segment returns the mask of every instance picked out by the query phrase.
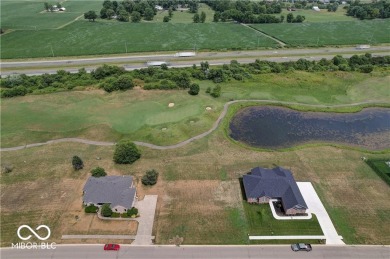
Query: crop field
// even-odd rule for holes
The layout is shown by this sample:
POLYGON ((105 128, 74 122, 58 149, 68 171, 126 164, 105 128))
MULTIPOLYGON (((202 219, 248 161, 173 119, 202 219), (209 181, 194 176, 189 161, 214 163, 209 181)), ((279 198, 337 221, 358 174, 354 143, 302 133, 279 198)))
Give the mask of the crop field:
POLYGON ((367 44, 371 44, 390 43, 390 19, 385 20, 349 21, 325 22, 306 22, 299 24, 256 24, 251 26, 292 46, 313 46, 336 45, 367 44))
POLYGON ((307 104, 339 104, 375 100, 379 102, 387 102, 390 98, 388 88, 389 72, 377 72, 372 75, 358 73, 336 72, 328 72, 312 73, 298 71, 294 73, 282 74, 267 74, 259 75, 250 80, 243 82, 232 81, 222 84, 222 96, 216 99, 205 93, 206 87, 211 87, 215 85, 208 81, 199 81, 201 89, 199 96, 189 96, 186 91, 168 91, 135 89, 125 92, 108 94, 100 90, 90 91, 75 91, 41 95, 33 95, 2 100, 1 143, 2 147, 7 147, 45 141, 63 137, 82 137, 105 141, 115 141, 124 137, 129 137, 134 140, 143 141, 161 145, 174 144, 206 131, 210 128, 220 114, 223 104, 232 99, 255 99, 289 101, 307 104), (167 106, 170 102, 176 103, 172 109, 167 106), (205 107, 212 107, 208 112, 205 107), (60 105, 62 109, 56 109, 60 105))
POLYGON ((237 24, 217 24, 213 23, 197 24, 190 23, 186 24, 164 23, 122 23, 101 21, 95 22, 89 22, 82 19, 54 32, 45 30, 31 31, 16 31, 2 36, 2 43, 1 54, 2 58, 15 58, 38 57, 57 56, 66 56, 121 53, 129 52, 186 50, 203 49, 217 50, 224 49, 254 49, 258 47, 271 47, 276 46, 276 42, 268 38, 255 33, 250 29, 237 24))
MULTIPOLYGON (((98 1, 82 1, 71 0, 63 2, 62 5, 66 8, 66 12, 55 12, 51 13, 44 10, 44 1, 22 1, 5 0, 1 2, 1 22, 2 28, 17 30, 35 30, 55 29, 68 23, 71 22, 88 10, 95 10, 97 11, 101 9, 102 2, 98 1)), ((47 34, 52 33, 56 35, 58 33, 51 31, 46 31, 47 34)), ((58 2, 52 2, 53 5, 58 2)))

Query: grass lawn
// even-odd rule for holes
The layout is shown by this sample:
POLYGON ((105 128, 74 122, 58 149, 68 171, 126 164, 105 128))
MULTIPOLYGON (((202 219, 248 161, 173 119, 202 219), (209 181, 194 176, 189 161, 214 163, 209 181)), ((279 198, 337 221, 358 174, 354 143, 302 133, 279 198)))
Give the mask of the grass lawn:
MULTIPOLYGON (((193 18, 194 14, 186 11, 174 11, 171 20, 168 22, 173 23, 193 23, 193 18)), ((202 11, 206 13, 206 23, 210 23, 213 21, 214 11, 209 7, 205 4, 201 3, 200 2, 198 10, 198 14, 200 15, 202 11)), ((162 11, 158 11, 156 15, 153 20, 153 22, 163 22, 163 20, 164 16, 168 16, 168 10, 164 10, 162 11)))
MULTIPOLYGON (((45 29, 55 29, 72 21, 87 11, 90 10, 100 11, 102 5, 102 1, 87 1, 71 0, 63 2, 62 5, 66 8, 66 12, 55 12, 51 13, 44 10, 44 1, 37 1, 3 0, 0 5, 2 14, 1 19, 2 28, 18 30, 46 30, 47 34, 53 33, 57 36, 57 32, 45 29)), ((55 4, 58 2, 47 2, 50 4, 55 4)))
POLYGON ((136 89, 124 92, 110 94, 99 90, 89 91, 75 91, 41 95, 33 95, 2 100, 1 143, 2 147, 6 147, 46 141, 52 139, 64 137, 82 137, 95 140, 110 141, 116 141, 124 137, 161 145, 174 144, 206 131, 210 128, 220 114, 224 103, 232 99, 256 99, 290 101, 306 104, 335 104, 350 103, 373 100, 386 103, 389 99, 388 83, 389 77, 387 71, 377 72, 370 75, 360 73, 330 72, 312 73, 297 71, 294 73, 257 75, 253 78, 244 82, 232 81, 222 84, 222 97, 215 99, 205 93, 206 88, 215 86, 210 81, 199 81, 201 89, 199 96, 189 96, 186 91, 147 91, 136 89), (173 108, 167 108, 170 102, 176 103, 173 108), (207 111, 205 107, 211 107, 212 111, 207 111))
POLYGON ((260 36, 259 46, 257 43, 259 35, 251 29, 238 24, 207 23, 201 24, 187 23, 123 23, 112 21, 101 21, 91 22, 80 20, 56 31, 47 30, 27 31, 16 31, 2 36, 2 43, 1 54, 2 58, 20 58, 52 56, 51 47, 55 56, 68 56, 102 54, 125 53, 127 47, 128 52, 163 51, 190 50, 195 49, 210 50, 233 49, 254 49, 258 47, 274 47, 277 43, 269 38, 260 36))
POLYGON ((297 15, 301 15, 305 16, 305 23, 322 22, 326 22, 333 21, 331 22, 340 21, 357 21, 357 19, 350 16, 347 16, 346 13, 345 9, 343 9, 344 5, 340 5, 337 11, 335 12, 329 12, 325 9, 323 9, 319 12, 317 12, 313 10, 298 9, 295 11, 290 12, 285 9, 283 9, 282 13, 286 18, 288 13, 292 13, 295 18, 297 15))
POLYGON ((244 201, 244 205, 245 213, 249 223, 249 235, 262 235, 266 236, 279 235, 323 235, 321 228, 315 215, 309 220, 276 220, 273 216, 269 204, 263 204, 259 205, 253 204, 249 204, 244 201))
POLYGON ((291 46, 313 46, 336 45, 367 44, 371 44, 390 43, 390 19, 378 20, 371 20, 359 21, 361 20, 345 21, 317 22, 310 22, 310 21, 298 24, 289 24, 285 23, 281 24, 255 24, 251 26, 286 43, 291 46))

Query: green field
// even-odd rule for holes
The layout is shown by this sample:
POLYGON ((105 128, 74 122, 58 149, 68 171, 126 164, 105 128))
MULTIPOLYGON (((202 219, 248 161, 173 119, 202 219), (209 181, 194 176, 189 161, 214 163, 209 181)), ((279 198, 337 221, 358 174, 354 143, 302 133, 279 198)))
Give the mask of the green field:
POLYGON ((114 141, 126 136, 130 137, 134 140, 144 141, 162 145, 177 143, 208 130, 219 115, 224 103, 232 99, 255 99, 289 101, 305 104, 335 104, 350 103, 373 100, 380 102, 387 102, 390 98, 388 88, 388 72, 377 72, 372 75, 359 73, 335 72, 327 72, 311 73, 298 71, 294 73, 269 74, 257 75, 252 79, 248 79, 244 82, 233 81, 224 83, 222 87, 222 97, 215 99, 205 93, 206 87, 213 87, 214 83, 207 81, 199 81, 201 89, 199 96, 189 96, 185 90, 179 91, 160 91, 156 90, 146 91, 139 89, 109 94, 99 90, 93 91, 75 91, 41 95, 33 95, 2 100, 1 143, 3 147, 46 141, 52 139, 64 137, 85 137, 99 140, 114 141), (170 102, 176 103, 173 108, 167 108, 170 102), (205 111, 208 106, 212 107, 212 111, 205 111), (62 108, 57 110, 59 104, 62 108))
POLYGON ((310 10, 300 9, 291 12, 284 9, 283 8, 282 14, 286 17, 288 13, 293 13, 294 17, 298 16, 296 15, 301 15, 305 16, 305 23, 323 22, 327 22, 332 21, 332 22, 339 21, 356 21, 356 18, 354 18, 350 16, 346 16, 346 11, 342 7, 344 6, 342 5, 341 4, 336 12, 329 12, 326 10, 322 10, 319 12, 309 9, 310 10))
MULTIPOLYGON (((192 23, 194 14, 184 11, 174 11, 171 20, 168 22, 173 23, 192 23)), ((206 14, 206 23, 210 23, 213 21, 214 11, 209 7, 205 4, 200 4, 199 6, 198 13, 205 12, 206 14)), ((168 10, 161 10, 163 11, 158 11, 156 15, 153 20, 153 22, 162 22, 164 17, 164 16, 168 16, 168 10)), ((146 22, 148 21, 144 21, 142 22, 146 22)))
MULTIPOLYGON (((90 1, 80 0, 82 1, 71 0, 63 2, 62 5, 66 8, 66 12, 55 12, 51 13, 44 10, 44 1, 23 1, 3 0, 1 3, 1 27, 6 29, 19 30, 36 30, 55 29, 61 26, 63 26, 80 16, 85 12, 89 10, 94 10, 99 11, 101 8, 102 2, 98 1, 90 1)), ((59 1, 47 1, 51 4, 55 4, 59 1)), ((50 31, 46 31, 46 33, 52 33, 56 34, 56 32, 50 31)))
POLYGON ((316 217, 314 213, 312 218, 308 220, 278 220, 273 217, 269 204, 263 204, 259 205, 253 204, 248 204, 245 200, 243 204, 246 216, 249 223, 249 235, 262 235, 266 236, 279 235, 323 235, 323 233, 316 217))
POLYGON ((277 43, 268 38, 260 36, 249 28, 244 27, 238 24, 217 24, 213 23, 197 24, 190 23, 186 24, 164 23, 125 23, 101 21, 97 22, 89 22, 84 20, 75 22, 61 29, 54 31, 39 30, 35 31, 16 31, 2 36, 2 43, 1 54, 2 58, 18 58, 51 56, 51 46, 55 56, 66 56, 123 53, 127 50, 129 52, 155 51, 159 50, 164 51, 202 49, 218 50, 223 49, 254 49, 258 46, 263 47, 274 47, 277 43))
POLYGON ((336 45, 367 44, 377 44, 390 42, 390 19, 385 20, 350 21, 328 22, 322 22, 312 23, 306 22, 299 24, 256 24, 251 26, 282 41, 291 46, 313 46, 336 45))

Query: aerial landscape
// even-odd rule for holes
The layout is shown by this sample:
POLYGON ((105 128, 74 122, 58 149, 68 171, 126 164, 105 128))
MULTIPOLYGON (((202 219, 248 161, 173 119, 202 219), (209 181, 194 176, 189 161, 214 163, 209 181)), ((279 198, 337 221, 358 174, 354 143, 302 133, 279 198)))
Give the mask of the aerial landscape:
POLYGON ((0 2, 1 104, 0 256, 6 258, 300 258, 306 256, 313 258, 388 258, 390 254, 390 103, 390 0, 341 1, 337 0, 144 0, 67 0, 63 1, 19 0, 4 0, 0 2))

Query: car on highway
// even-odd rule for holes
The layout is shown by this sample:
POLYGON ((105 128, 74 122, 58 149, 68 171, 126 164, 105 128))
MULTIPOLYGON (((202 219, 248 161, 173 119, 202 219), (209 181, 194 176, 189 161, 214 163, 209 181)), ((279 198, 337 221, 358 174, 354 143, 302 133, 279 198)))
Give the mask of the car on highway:
POLYGON ((312 246, 309 244, 301 243, 291 244, 291 249, 296 252, 299 251, 306 251, 308 252, 312 250, 312 246))
POLYGON ((105 244, 104 249, 105 250, 113 250, 118 251, 120 249, 120 245, 118 244, 105 244))

